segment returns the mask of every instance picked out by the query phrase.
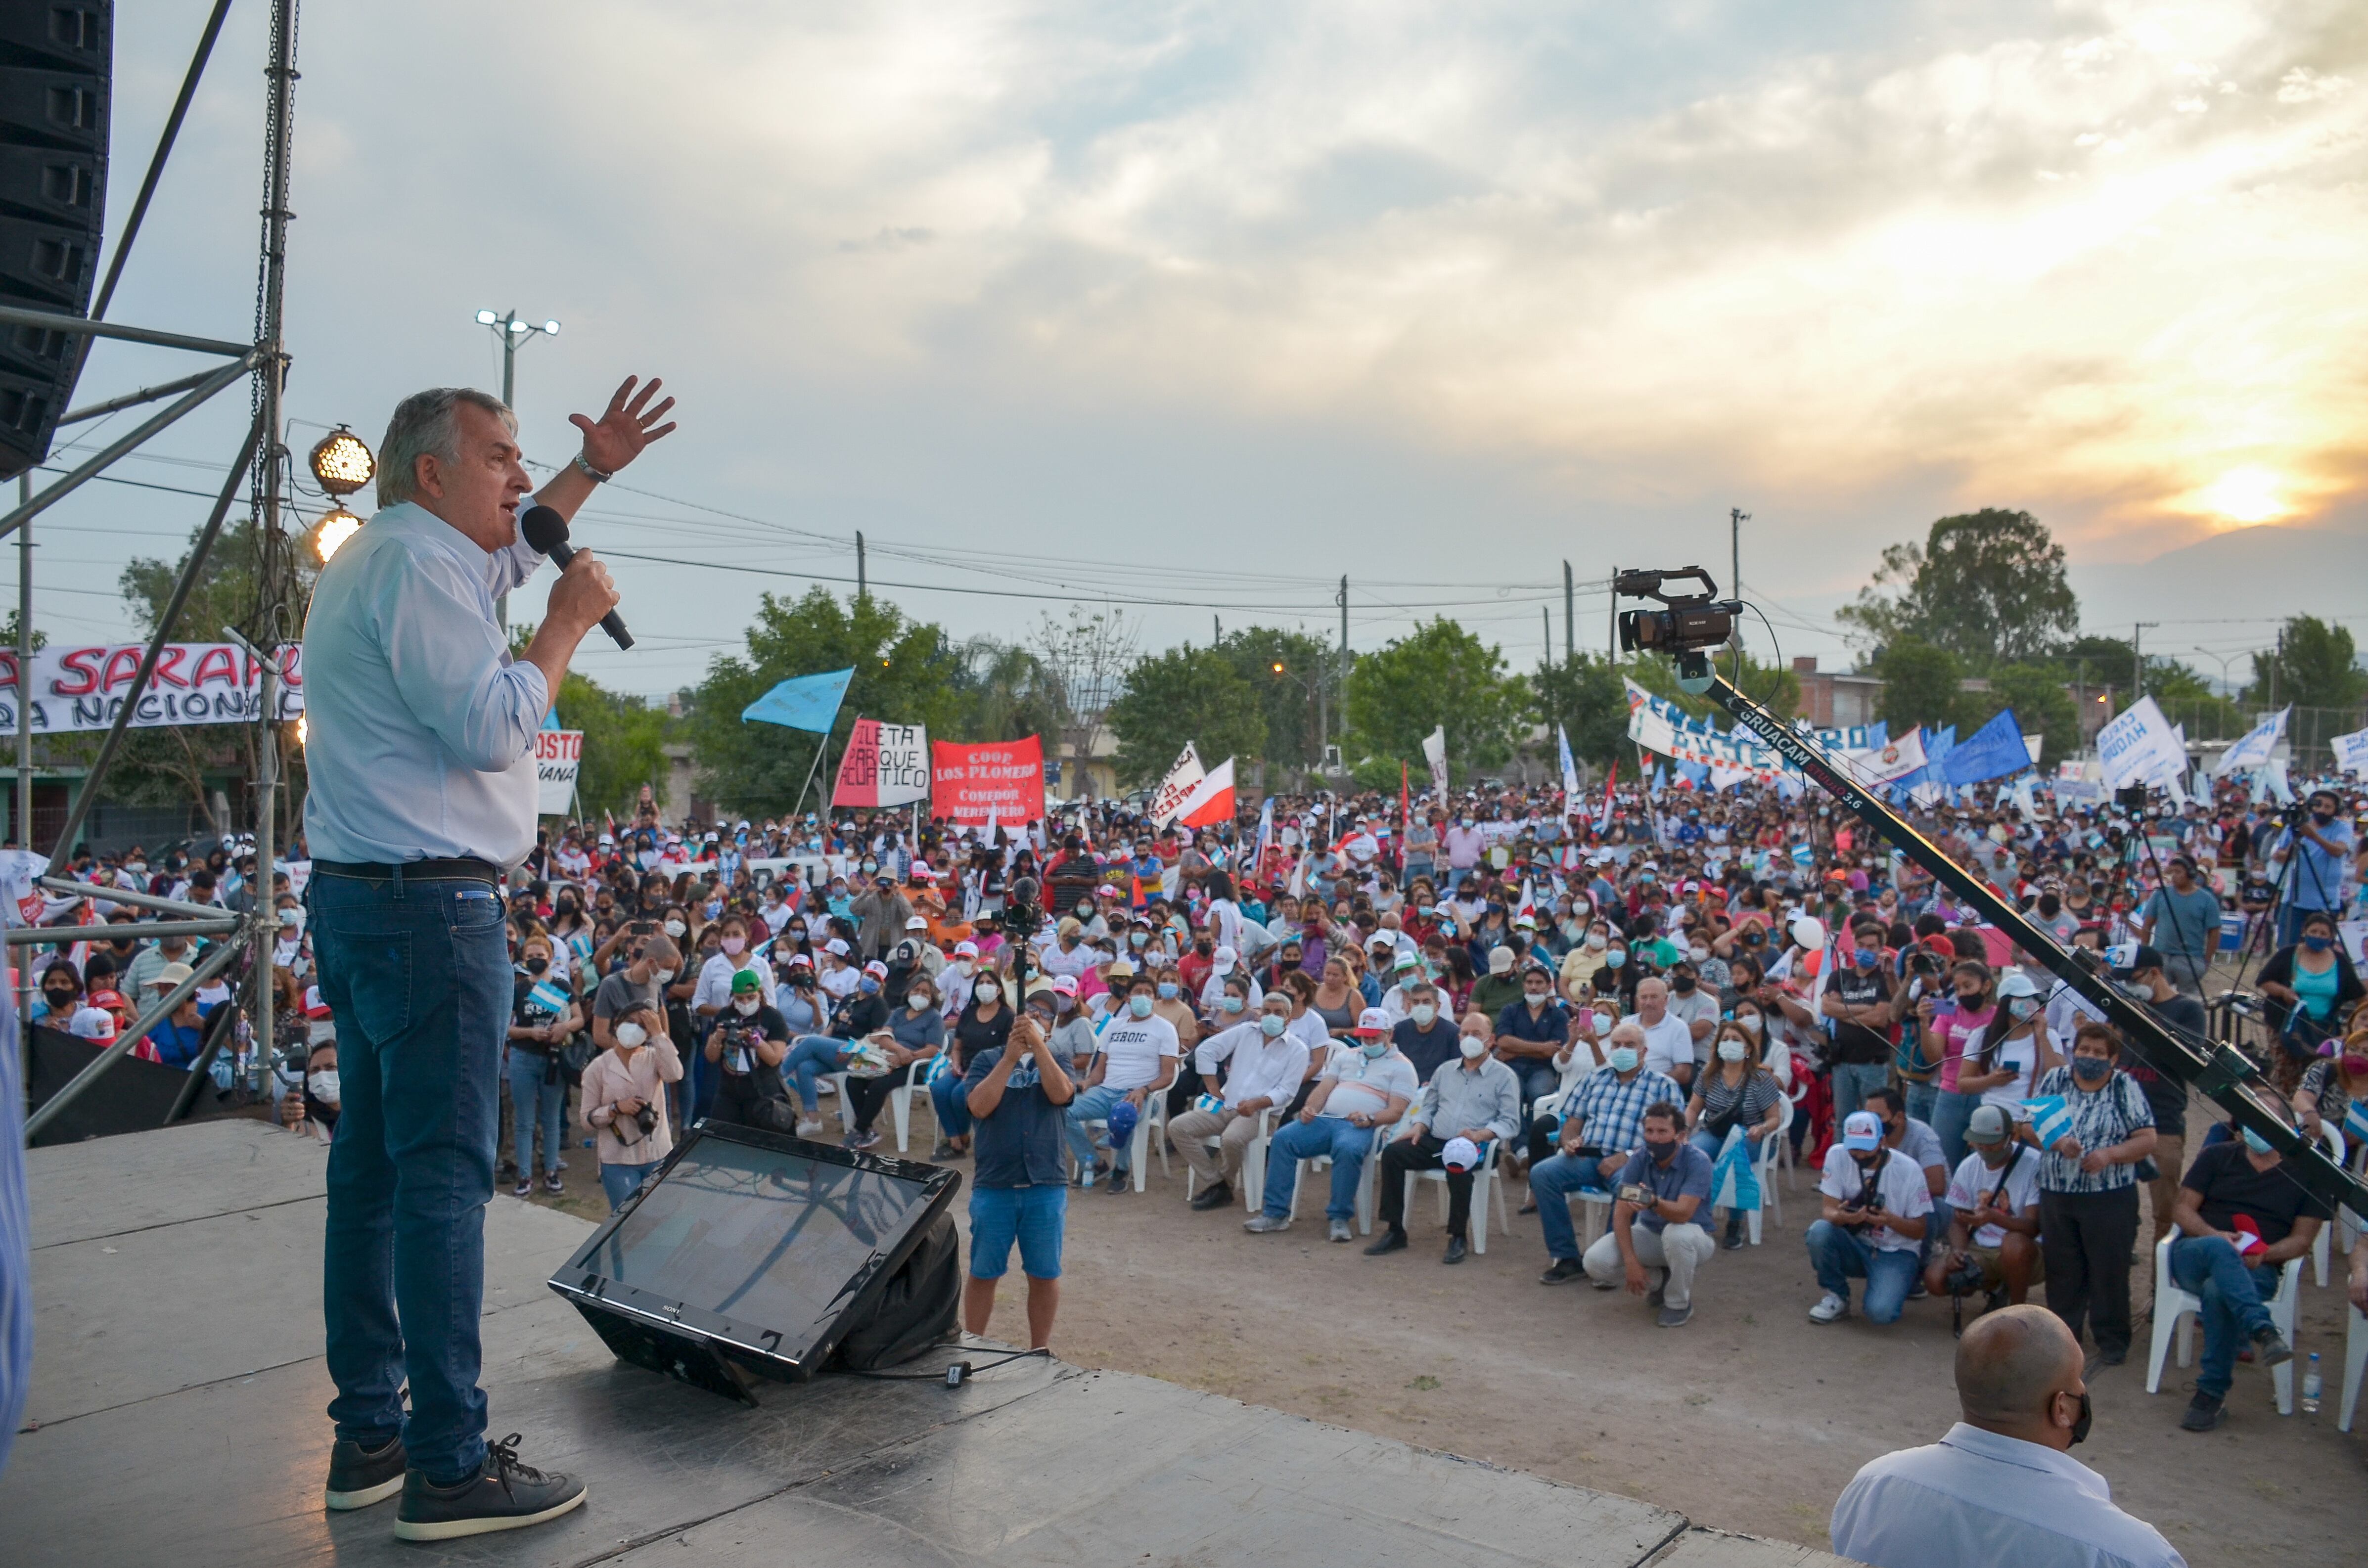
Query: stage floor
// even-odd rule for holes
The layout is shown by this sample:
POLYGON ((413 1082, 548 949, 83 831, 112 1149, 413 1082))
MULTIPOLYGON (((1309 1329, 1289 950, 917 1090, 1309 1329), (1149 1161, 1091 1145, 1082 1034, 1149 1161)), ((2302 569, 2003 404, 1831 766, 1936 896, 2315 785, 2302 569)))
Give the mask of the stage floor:
POLYGON ((488 1212, 484 1376, 496 1435, 522 1430, 529 1460, 588 1477, 588 1506, 552 1526, 438 1547, 408 1546, 391 1538, 393 1504, 331 1517, 318 1504, 330 1441, 317 1297, 324 1150, 258 1122, 231 1119, 30 1152, 38 1360, 26 1426, 0 1489, 9 1562, 34 1565, 457 1562, 687 1568, 814 1560, 842 1568, 916 1563, 1389 1563, 1776 1568, 1840 1561, 1801 1547, 1691 1528, 1680 1514, 1131 1375, 1030 1360, 980 1373, 966 1389, 830 1377, 802 1387, 763 1385, 754 1411, 618 1362, 544 1280, 590 1227, 564 1214, 498 1197, 488 1212))

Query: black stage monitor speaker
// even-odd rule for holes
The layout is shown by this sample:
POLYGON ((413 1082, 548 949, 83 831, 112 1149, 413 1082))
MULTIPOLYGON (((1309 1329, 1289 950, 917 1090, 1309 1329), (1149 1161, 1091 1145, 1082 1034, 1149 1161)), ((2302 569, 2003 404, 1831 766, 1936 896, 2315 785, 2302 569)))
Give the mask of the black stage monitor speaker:
POLYGON ((935 1227, 960 1186, 960 1174, 938 1166, 858 1153, 734 1124, 701 1122, 656 1173, 550 1280, 622 1359, 752 1403, 746 1373, 791 1383, 813 1377, 847 1338, 869 1327, 894 1281, 935 1227))
MULTIPOLYGON (((89 309, 100 250, 109 129, 113 0, 0 0, 0 303, 83 317, 89 309)), ((0 478, 11 477, 44 460, 83 360, 75 338, 67 334, 13 325, 0 330, 0 478)))

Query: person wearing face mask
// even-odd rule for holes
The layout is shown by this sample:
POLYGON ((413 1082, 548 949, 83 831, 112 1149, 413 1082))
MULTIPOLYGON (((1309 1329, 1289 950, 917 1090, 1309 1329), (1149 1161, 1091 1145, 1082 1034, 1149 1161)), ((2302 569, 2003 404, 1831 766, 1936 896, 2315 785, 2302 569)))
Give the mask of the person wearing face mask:
POLYGON ((1979 1095, 1982 1103, 1997 1106, 2013 1116, 2029 1095, 2032 1082, 2061 1060, 2044 1027, 2039 987, 2025 972, 2017 969, 2007 971, 1996 986, 1998 1005, 1968 1057, 1961 1062, 1957 1085, 1959 1093, 1979 1095))
POLYGON ((1961 1091, 1958 1078, 1998 1010, 1992 990, 1993 977, 1987 963, 1976 959, 1962 959, 1950 969, 1950 986, 1918 1001, 1918 1011, 1920 1048, 1928 1059, 1937 1054, 1939 1065, 1931 1121, 1948 1164, 1961 1163, 1964 1153, 1964 1131, 1973 1108, 1981 1102, 1980 1093, 1961 1091))
POLYGON ((2329 1208, 2282 1168, 2283 1155, 2261 1134, 2248 1127, 2237 1140, 2206 1145, 2183 1177, 2174 1213, 2180 1234, 2170 1243, 2169 1267, 2175 1283, 2199 1299, 2205 1342, 2192 1400, 2180 1425, 2188 1431, 2207 1432, 2222 1424, 2238 1348, 2249 1341, 2257 1365, 2271 1369, 2293 1359, 2293 1350, 2275 1327, 2266 1302, 2276 1294, 2283 1264, 2308 1253, 2320 1228, 2331 1219, 2329 1208))
POLYGON ((1287 1230, 1301 1160, 1327 1153, 1333 1162, 1330 1197, 1326 1206, 1328 1240, 1347 1243, 1364 1163, 1374 1152, 1374 1130, 1395 1125, 1417 1090, 1413 1066, 1390 1045, 1390 1019, 1379 1008, 1363 1009, 1349 1031, 1350 1043, 1333 1050, 1322 1066, 1321 1074, 1296 1119, 1275 1134, 1269 1144, 1262 1210, 1244 1226, 1254 1234, 1287 1230))
POLYGON ((2044 1074, 2033 1087, 2035 1098, 2062 1097, 2069 1125, 2047 1145, 2040 1174, 2043 1248, 2048 1305, 2078 1335, 2086 1323, 2106 1365, 2125 1360, 2131 1338, 2129 1280, 2138 1221, 2136 1165, 2156 1152, 2156 1131, 2150 1105, 2135 1082, 2114 1066, 2121 1041, 2110 1025, 2089 1022, 2078 1028, 2069 1062, 2044 1074))
POLYGON ((1610 1030, 1606 1068, 1580 1079, 1552 1109, 1539 1106, 1529 1136, 1532 1160, 1528 1181, 1551 1261, 1541 1283, 1562 1284, 1585 1273, 1566 1198, 1576 1190, 1609 1196, 1613 1177, 1641 1142, 1643 1112, 1652 1104, 1681 1102, 1686 1093, 1674 1079, 1645 1065, 1644 1030, 1625 1019, 1610 1030))
MULTIPOLYGON (((878 958, 901 938, 915 912, 891 878, 879 875, 866 884, 850 902, 850 914, 858 924, 857 952, 866 961, 878 958)), ((877 861, 866 858, 866 876, 876 874, 877 861)))
POLYGON ((1288 1031, 1292 1009, 1287 994, 1267 993, 1257 1017, 1216 1031, 1200 1043, 1193 1062, 1204 1084, 1215 1084, 1222 1070, 1224 1083, 1220 1106, 1212 1110, 1193 1107, 1176 1115, 1169 1122, 1168 1134, 1201 1186, 1190 1206, 1204 1211, 1231 1204, 1248 1148, 1296 1095, 1310 1061, 1306 1043, 1288 1031))
POLYGON ((1443 1010, 1441 994, 1429 982, 1417 979, 1405 983, 1392 993, 1404 1001, 1405 1016, 1392 1027, 1393 1046, 1415 1066, 1418 1083, 1427 1083, 1442 1065, 1459 1059, 1461 1036, 1452 1020, 1443 1010))
POLYGON ((1836 1553, 1881 1568, 1992 1568, 1998 1563, 2114 1565, 2118 1568, 2184 1568, 2184 1560, 2154 1528, 2114 1506, 2106 1479, 2068 1457, 2067 1449, 2088 1437, 2091 1418, 2080 1345, 2054 1316, 2037 1307, 2011 1306, 1979 1317, 1956 1344, 1954 1375, 1963 1418, 1936 1444, 1884 1455, 1861 1467, 1833 1507, 1828 1532, 1836 1553))
POLYGON ((1685 1024, 1691 1040, 1691 1060, 1697 1072, 1711 1060, 1711 1040, 1721 1019, 1722 1006, 1715 991, 1702 983, 1690 959, 1680 959, 1669 967, 1665 980, 1668 990, 1668 1012, 1685 1024))
POLYGON ((1460 1035, 1456 1059, 1428 1075, 1408 1119, 1406 1130, 1383 1146, 1376 1183, 1377 1208, 1384 1233, 1364 1250, 1370 1257, 1404 1249, 1408 1244, 1404 1219, 1407 1177, 1416 1171, 1444 1170, 1449 1197, 1448 1240, 1441 1262, 1452 1266, 1464 1261, 1474 1173, 1492 1144, 1501 1147, 1520 1131, 1520 1085, 1513 1070, 1494 1054, 1476 1017, 1470 1029, 1460 1035), (1459 1140, 1470 1145, 1469 1151, 1457 1148, 1459 1140))
POLYGON ((666 992, 676 981, 682 965, 681 954, 673 942, 661 934, 637 938, 628 963, 602 978, 593 993, 591 1006, 591 1029, 593 1043, 603 1051, 614 1044, 610 1031, 614 1018, 626 1012, 645 1006, 665 1017, 666 992))
POLYGON ((1862 1107, 1867 1092, 1886 1083, 1893 1055, 1890 1031, 1898 1019, 1897 990, 1884 960, 1880 927, 1870 921, 1854 926, 1852 952, 1835 970, 1818 1003, 1818 1011, 1828 1023, 1829 1084, 1837 1123, 1862 1107))
POLYGON ((735 975, 744 971, 757 974, 761 997, 767 1006, 777 1006, 774 983, 768 970, 752 955, 747 922, 736 912, 724 916, 716 927, 715 948, 702 960, 692 999, 692 1012, 702 1020, 712 1020, 720 1016, 731 1001, 735 975))
POLYGON ((1520 997, 1494 1015, 1494 1054, 1511 1067, 1520 1086, 1525 1106, 1555 1093, 1560 1085, 1560 1074, 1554 1063, 1556 1056, 1567 1050, 1575 1033, 1569 1010, 1554 997, 1552 971, 1533 963, 1521 973, 1520 997))
POLYGON ((31 1017, 61 1030, 66 1030, 82 1006, 83 983, 80 975, 70 963, 62 959, 54 961, 43 971, 40 984, 40 1000, 34 1006, 31 1017))
POLYGON ((1850 1278, 1866 1279, 1864 1312, 1870 1323, 1887 1324, 1896 1321, 1918 1278, 1920 1247, 1933 1206, 1927 1177, 1913 1159, 1886 1147, 1882 1119, 1863 1109, 1845 1119, 1842 1137, 1828 1150, 1819 1185, 1822 1214, 1804 1239, 1824 1296, 1808 1312, 1812 1323, 1828 1324, 1850 1313, 1850 1278))
POLYGON ((2258 986, 2271 1003, 2267 1017, 2280 1048, 2272 1055, 2271 1076, 2281 1091, 2291 1095, 2305 1064, 2318 1057, 2321 1047, 2341 1035, 2343 1024, 2368 991, 2340 941, 2337 915, 2314 909, 2295 919, 2296 938, 2272 955, 2260 971, 2258 986))
POLYGON ((714 1076, 715 1086, 702 1114, 720 1120, 778 1131, 787 1115, 787 1093, 780 1070, 789 1047, 790 1031, 779 1010, 764 1002, 758 977, 751 971, 734 975, 728 1006, 712 1021, 702 1040, 700 1055, 714 1076))
POLYGON ((969 1152, 971 1122, 962 1089, 962 1079, 973 1058, 985 1050, 1001 1050, 1008 1042, 1015 1016, 1001 982, 991 970, 962 979, 965 999, 952 1019, 946 1044, 946 1067, 937 1071, 928 1082, 941 1135, 931 1157, 939 1163, 969 1152))
POLYGON ((581 1086, 582 1120, 593 1131, 602 1186, 613 1213, 672 1150, 672 1124, 667 1113, 666 1085, 681 1080, 684 1068, 657 1009, 644 1006, 628 1009, 611 1021, 609 1045, 586 1067, 581 1086))
POLYGON ((2343 904, 2347 873, 2357 846, 2352 824, 2340 819, 2340 801, 2331 790, 2314 790, 2305 801, 2305 815, 2278 839, 2268 858, 2283 869, 2284 888, 2278 912, 2278 934, 2282 945, 2290 948, 2303 938, 2306 924, 2313 915, 2338 916, 2343 904))
POLYGON ((881 1141, 873 1123, 896 1086, 908 1081, 908 1070, 939 1056, 945 1042, 945 1023, 935 983, 926 974, 916 971, 904 981, 902 992, 891 992, 891 1008, 884 1027, 868 1037, 886 1055, 886 1072, 849 1077, 848 1089, 853 1126, 845 1144, 848 1149, 871 1149, 881 1141))
POLYGON ((308 1051, 303 1077, 291 1096, 300 1118, 292 1131, 309 1131, 320 1143, 330 1143, 341 1111, 342 1090, 335 1040, 331 1039, 312 1046, 308 1051))
POLYGON ((582 1026, 581 1007, 567 988, 551 974, 551 939, 538 933, 522 942, 516 981, 506 1070, 513 1113, 513 1162, 518 1176, 512 1196, 523 1197, 531 1193, 535 1129, 542 1130, 544 1190, 554 1195, 565 1190, 560 1171, 564 1147, 563 1126, 566 1088, 560 1051, 582 1026))
POLYGON ((1199 1018, 1186 998, 1190 992, 1178 968, 1167 966, 1154 969, 1155 993, 1154 1015, 1168 1021, 1177 1033, 1179 1058, 1190 1054, 1203 1032, 1199 1018))
POLYGON ((1989 1311, 2022 1303, 2032 1282, 2044 1277, 2038 1242, 2040 1226, 2037 1152, 2015 1138, 2009 1114, 1996 1106, 1976 1107, 1966 1133, 1972 1151, 1951 1176, 1943 1205, 1936 1205, 1935 1225, 1945 1223, 1947 1233, 1930 1251, 1925 1275, 1928 1292, 1937 1296, 1949 1291, 1948 1277, 1969 1263, 1978 1267, 1989 1311))
POLYGON ((1674 1102, 1657 1102, 1645 1108, 1641 1120, 1642 1144, 1618 1171, 1610 1229, 1585 1254, 1584 1267, 1594 1286, 1604 1290, 1624 1282, 1629 1294, 1644 1296, 1657 1312, 1657 1326, 1673 1329, 1690 1323, 1691 1286, 1696 1268, 1715 1252, 1715 1244, 1700 1221, 1713 1188, 1713 1160, 1680 1135, 1681 1115, 1674 1102), (1655 1269, 1661 1275, 1657 1285, 1649 1279, 1655 1269))
MULTIPOLYGON (((1694 1081, 1685 1112, 1685 1128, 1690 1142, 1715 1164, 1731 1132, 1739 1128, 1752 1149, 1779 1128, 1784 1096, 1772 1075, 1759 1064, 1758 1037, 1731 1019, 1721 1025, 1711 1061, 1694 1081)), ((1732 1208, 1727 1218, 1724 1245, 1736 1251, 1745 1244, 1745 1212, 1732 1208)))
POLYGON ((1107 1167, 1098 1161, 1089 1122, 1108 1120, 1111 1108, 1124 1100, 1140 1115, 1145 1114, 1154 1095, 1163 1095, 1177 1077, 1182 1051, 1173 1023, 1156 1014, 1156 982, 1146 973, 1125 976, 1125 1005, 1101 1028, 1098 1048, 1085 1083, 1069 1104, 1066 1115, 1068 1141, 1081 1186, 1090 1186, 1107 1171, 1110 1193, 1130 1191, 1132 1147, 1116 1143, 1107 1167))

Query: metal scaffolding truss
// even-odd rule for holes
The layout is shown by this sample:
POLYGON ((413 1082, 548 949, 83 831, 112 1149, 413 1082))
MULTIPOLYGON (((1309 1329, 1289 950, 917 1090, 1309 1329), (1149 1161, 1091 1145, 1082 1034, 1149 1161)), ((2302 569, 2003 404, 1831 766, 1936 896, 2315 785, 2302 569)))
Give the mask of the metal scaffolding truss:
MULTIPOLYGON (((229 474, 195 540, 52 849, 68 854, 132 722, 164 651, 250 473, 257 523, 264 536, 264 598, 268 612, 284 588, 286 541, 279 535, 286 462, 281 407, 288 364, 282 332, 297 0, 271 0, 262 239, 254 342, 239 343, 103 321, 232 2, 215 0, 88 318, 0 307, 0 327, 31 327, 76 336, 78 359, 86 357, 92 339, 108 338, 215 357, 225 363, 67 412, 62 426, 171 399, 169 403, 0 517, 0 539, 17 532, 22 545, 32 520, 231 386, 252 380, 255 415, 229 474)), ((188 977, 151 1007, 27 1121, 27 1138, 40 1131, 197 990, 239 960, 250 957, 256 1085, 267 1080, 273 1039, 270 953, 278 926, 270 889, 276 849, 278 664, 262 656, 256 846, 258 886, 245 915, 131 891, 45 876, 40 886, 55 894, 100 899, 165 916, 108 926, 108 937, 222 936, 188 977)), ((20 685, 18 710, 19 820, 30 848, 30 701, 20 685)), ((55 941, 75 927, 35 926, 6 931, 11 949, 55 941)), ((19 682, 30 685, 30 616, 19 613, 19 682)), ((30 550, 21 550, 20 611, 29 608, 30 550)), ((191 1074, 203 1073, 227 1032, 217 1028, 191 1074)))

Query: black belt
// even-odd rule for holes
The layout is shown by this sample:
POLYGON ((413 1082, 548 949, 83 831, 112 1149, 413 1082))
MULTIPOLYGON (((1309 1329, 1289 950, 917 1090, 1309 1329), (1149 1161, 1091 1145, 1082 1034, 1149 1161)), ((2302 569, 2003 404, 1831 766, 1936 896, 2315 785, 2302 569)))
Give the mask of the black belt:
POLYGON ((395 865, 383 863, 351 863, 317 859, 313 863, 314 872, 366 880, 462 880, 481 881, 498 887, 504 879, 501 869, 486 860, 466 858, 427 858, 395 865))

